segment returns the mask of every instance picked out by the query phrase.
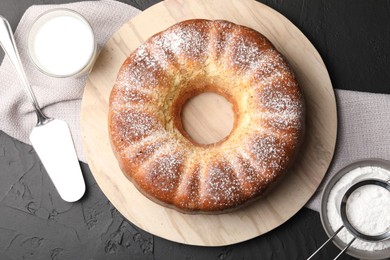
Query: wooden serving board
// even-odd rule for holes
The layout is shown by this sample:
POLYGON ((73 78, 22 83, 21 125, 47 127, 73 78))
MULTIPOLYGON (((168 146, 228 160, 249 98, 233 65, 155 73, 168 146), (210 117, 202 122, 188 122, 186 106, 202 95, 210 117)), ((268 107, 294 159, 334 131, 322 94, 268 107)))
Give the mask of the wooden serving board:
MULTIPOLYGON (((90 168, 99 186, 115 207, 130 221, 139 227, 153 234, 169 240, 192 245, 217 246, 241 242, 268 232, 286 221, 302 208, 316 190, 324 176, 332 158, 336 142, 337 120, 335 97, 327 70, 319 54, 310 42, 295 26, 279 13, 264 5, 251 0, 168 0, 151 7, 127 23, 113 35, 102 50, 90 75, 83 95, 81 122, 84 146, 90 168), (150 36, 176 23, 191 18, 224 19, 239 24, 248 26, 264 34, 288 60, 296 74, 305 96, 307 111, 307 127, 305 141, 301 152, 293 168, 283 181, 264 198, 248 207, 231 213, 219 215, 188 215, 161 206, 145 198, 122 173, 112 152, 108 138, 107 125, 108 99, 119 68, 128 55, 150 36)), ((193 122, 195 130, 199 123, 193 122)))

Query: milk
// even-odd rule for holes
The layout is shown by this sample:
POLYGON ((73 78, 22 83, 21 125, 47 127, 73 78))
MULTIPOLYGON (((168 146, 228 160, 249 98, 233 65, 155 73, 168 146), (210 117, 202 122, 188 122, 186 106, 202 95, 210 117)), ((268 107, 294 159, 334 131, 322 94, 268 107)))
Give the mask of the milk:
POLYGON ((44 15, 35 22, 30 33, 29 40, 29 47, 30 55, 34 62, 43 72, 56 77, 64 77, 78 74, 87 69, 93 59, 95 52, 95 43, 93 31, 90 26, 84 19, 73 12, 60 9, 53 11, 44 15))

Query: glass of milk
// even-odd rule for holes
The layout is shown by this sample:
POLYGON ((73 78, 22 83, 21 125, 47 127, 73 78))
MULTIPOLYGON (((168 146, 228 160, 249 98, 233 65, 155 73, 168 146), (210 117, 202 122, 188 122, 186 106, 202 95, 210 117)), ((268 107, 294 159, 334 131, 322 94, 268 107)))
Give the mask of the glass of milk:
POLYGON ((72 77, 76 77, 84 75, 90 72, 97 53, 97 46, 92 28, 86 19, 81 15, 73 10, 61 8, 62 9, 53 9, 46 12, 39 16, 32 25, 28 38, 28 48, 29 54, 33 62, 40 71, 50 76, 59 78, 72 77))

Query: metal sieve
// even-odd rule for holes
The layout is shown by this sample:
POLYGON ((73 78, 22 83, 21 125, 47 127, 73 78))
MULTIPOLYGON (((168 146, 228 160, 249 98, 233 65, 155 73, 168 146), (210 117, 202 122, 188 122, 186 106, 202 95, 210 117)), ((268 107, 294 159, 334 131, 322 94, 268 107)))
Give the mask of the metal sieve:
POLYGON ((390 230, 387 231, 381 234, 375 235, 368 235, 361 232, 352 225, 349 220, 346 211, 347 207, 348 199, 353 192, 359 188, 363 186, 369 185, 373 185, 380 186, 386 189, 390 192, 390 179, 385 181, 378 179, 367 179, 356 183, 349 188, 344 195, 341 202, 340 212, 342 220, 344 225, 354 236, 364 240, 375 242, 378 241, 382 241, 386 240, 390 238, 390 230))
POLYGON ((376 179, 366 179, 353 184, 345 193, 341 201, 340 206, 340 213, 343 225, 339 228, 330 236, 328 240, 323 243, 307 260, 311 259, 326 245, 335 238, 335 237, 344 227, 354 236, 342 250, 334 259, 335 260, 339 258, 353 243, 357 238, 371 242, 375 242, 382 241, 386 240, 390 238, 390 230, 388 230, 383 233, 376 235, 369 235, 361 232, 351 224, 347 214, 347 210, 348 200, 352 193, 358 189, 364 186, 369 185, 373 185, 382 187, 386 189, 390 192, 390 179, 386 180, 376 179))

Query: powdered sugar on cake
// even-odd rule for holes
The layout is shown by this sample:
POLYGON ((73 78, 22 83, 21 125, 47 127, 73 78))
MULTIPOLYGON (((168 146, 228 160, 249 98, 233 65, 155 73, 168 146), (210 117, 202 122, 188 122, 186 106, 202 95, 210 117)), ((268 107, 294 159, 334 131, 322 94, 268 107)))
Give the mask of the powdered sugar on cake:
POLYGON ((266 38, 253 30, 224 21, 190 20, 176 25, 152 37, 132 53, 121 69, 110 97, 110 137, 118 159, 129 177, 143 193, 154 200, 187 212, 216 212, 234 208, 258 197, 274 182, 284 175, 296 155, 302 136, 304 125, 304 106, 303 97, 293 74, 285 60, 266 38), (187 139, 178 125, 175 111, 181 111, 174 106, 177 100, 190 91, 189 86, 196 86, 196 82, 214 87, 217 93, 225 93, 237 101, 237 124, 227 139, 220 143, 207 146, 198 145, 187 139))

